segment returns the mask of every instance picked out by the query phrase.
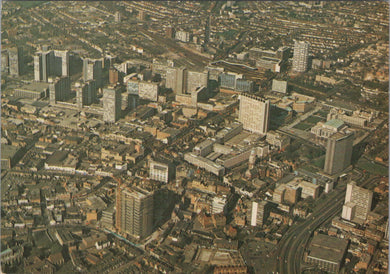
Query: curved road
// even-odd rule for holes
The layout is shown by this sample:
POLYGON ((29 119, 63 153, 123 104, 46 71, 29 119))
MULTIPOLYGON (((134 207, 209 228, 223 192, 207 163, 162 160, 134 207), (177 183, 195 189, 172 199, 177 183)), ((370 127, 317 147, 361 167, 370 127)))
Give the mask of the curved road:
MULTIPOLYGON (((346 186, 342 186, 344 187, 329 194, 329 197, 319 206, 315 210, 311 216, 304 222, 290 229, 281 240, 278 245, 278 253, 277 257, 278 259, 277 272, 282 273, 301 273, 301 262, 306 246, 309 241, 314 230, 316 229, 324 223, 328 221, 341 211, 344 200, 346 186)), ((359 185, 362 187, 372 183, 382 177, 376 176, 367 180, 362 184, 359 185)))

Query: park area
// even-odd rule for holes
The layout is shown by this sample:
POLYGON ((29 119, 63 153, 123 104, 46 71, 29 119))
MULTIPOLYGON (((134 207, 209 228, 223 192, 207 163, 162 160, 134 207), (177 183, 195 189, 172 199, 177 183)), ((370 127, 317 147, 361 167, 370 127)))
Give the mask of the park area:
POLYGON ((315 113, 293 127, 295 129, 303 130, 304 131, 308 130, 314 126, 319 122, 321 121, 324 122, 326 121, 326 116, 327 112, 323 111, 319 111, 315 113))

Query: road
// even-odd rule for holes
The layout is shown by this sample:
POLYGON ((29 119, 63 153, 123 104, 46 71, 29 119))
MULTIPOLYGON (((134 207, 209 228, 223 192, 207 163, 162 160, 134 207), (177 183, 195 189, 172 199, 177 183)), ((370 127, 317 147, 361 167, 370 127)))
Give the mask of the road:
POLYGON ((292 228, 281 240, 279 250, 281 250, 279 257, 280 258, 278 268, 279 273, 299 273, 300 260, 304 250, 305 244, 311 236, 311 233, 319 226, 337 213, 338 213, 342 206, 345 188, 344 186, 340 192, 335 192, 319 207, 317 207, 315 212, 304 222, 292 228), (338 201, 330 207, 328 202, 336 200, 338 201))
MULTIPOLYGON (((346 186, 344 185, 328 195, 327 199, 317 207, 311 216, 307 220, 300 224, 292 227, 290 229, 284 236, 278 244, 277 248, 277 257, 278 259, 277 272, 282 273, 301 273, 301 261, 303 257, 306 246, 311 238, 311 234, 320 226, 330 220, 335 216, 340 213, 344 200, 346 186)), ((371 177, 359 186, 365 186, 381 179, 380 175, 379 176, 371 177)))

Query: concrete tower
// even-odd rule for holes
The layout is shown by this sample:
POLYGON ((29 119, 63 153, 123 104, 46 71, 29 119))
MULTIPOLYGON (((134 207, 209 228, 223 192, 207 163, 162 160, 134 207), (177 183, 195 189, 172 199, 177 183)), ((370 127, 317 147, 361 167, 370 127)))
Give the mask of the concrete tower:
POLYGON ((344 132, 339 132, 328 138, 328 141, 326 151, 325 163, 324 168, 324 172, 332 175, 342 171, 346 168, 351 164, 352 150, 353 146, 354 134, 350 132, 342 133, 344 132))
POLYGON ((239 120, 243 125, 243 129, 259 134, 266 134, 268 129, 270 101, 259 97, 245 94, 240 94, 239 120))
POLYGON ((103 121, 105 122, 114 123, 120 118, 121 114, 121 100, 122 98, 120 89, 116 88, 112 89, 108 88, 104 88, 106 89, 103 89, 103 121))
POLYGON ((117 210, 116 227, 118 231, 123 234, 127 234, 133 237, 140 239, 147 237, 152 233, 153 227, 153 193, 147 191, 139 188, 121 187, 120 185, 117 190, 117 195, 116 206, 117 210))
POLYGON ((308 67, 309 47, 309 43, 302 41, 295 41, 294 46, 293 65, 293 70, 297 72, 304 72, 306 71, 308 67))

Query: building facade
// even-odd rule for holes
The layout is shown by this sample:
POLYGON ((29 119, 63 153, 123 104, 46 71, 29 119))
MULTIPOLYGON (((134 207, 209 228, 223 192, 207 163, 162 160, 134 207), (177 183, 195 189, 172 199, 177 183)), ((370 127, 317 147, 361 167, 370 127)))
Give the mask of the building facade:
POLYGON ((89 81, 85 83, 76 83, 76 100, 78 108, 81 108, 86 105, 90 105, 95 102, 96 102, 97 98, 97 95, 96 82, 92 80, 89 81))
POLYGON ((83 78, 84 82, 86 82, 90 80, 95 80, 96 82, 96 87, 100 89, 103 85, 102 77, 103 71, 103 63, 102 59, 94 59, 86 58, 84 59, 83 60, 83 78))
POLYGON ((148 82, 140 81, 139 84, 139 98, 148 100, 156 102, 157 100, 158 102, 159 88, 159 83, 148 82))
POLYGON ((36 53, 34 57, 34 77, 35 81, 42 81, 47 82, 50 76, 69 76, 69 52, 66 50, 49 50, 45 51, 41 51, 36 53))
POLYGON ((208 88, 208 71, 202 72, 192 71, 188 71, 187 76, 187 93, 191 93, 195 91, 200 87, 203 87, 208 88))
POLYGON ((270 214, 270 209, 272 208, 272 204, 266 201, 253 201, 252 203, 251 214, 250 225, 253 226, 262 226, 269 216, 270 214))
POLYGON ((58 77, 54 79, 50 78, 49 79, 49 100, 50 104, 54 104, 58 101, 65 101, 69 99, 70 97, 71 87, 70 78, 65 76, 60 78, 58 77))
POLYGON ((120 89, 114 88, 115 89, 106 88, 104 89, 103 90, 103 121, 111 123, 114 123, 120 118, 121 114, 121 93, 120 89))
POLYGON ((178 40, 182 42, 189 42, 190 40, 190 33, 186 31, 180 30, 175 33, 175 38, 178 40))
POLYGON ((9 74, 12 76, 18 76, 21 74, 22 64, 22 49, 20 48, 16 48, 16 47, 8 50, 8 56, 9 74))
POLYGON ((368 214, 371 210, 373 194, 373 192, 367 189, 362 188, 357 186, 356 182, 352 182, 347 185, 347 189, 345 198, 345 202, 342 213, 342 218, 350 221, 354 219, 359 219, 362 221, 366 221, 368 214))
POLYGON ((261 134, 266 134, 268 130, 269 118, 270 101, 256 96, 241 94, 240 96, 239 117, 239 121, 243 124, 243 128, 254 133, 261 134))
POLYGON ((272 85, 272 91, 273 91, 285 94, 287 93, 287 81, 280 80, 274 79, 273 78, 272 85))
POLYGON ((325 159, 324 172, 332 175, 342 171, 346 168, 351 164, 352 150, 353 146, 354 134, 350 132, 341 133, 343 132, 338 132, 328 138, 326 150, 326 155, 325 159))
POLYGON ((149 162, 149 175, 150 179, 166 183, 168 183, 174 176, 175 169, 171 163, 165 163, 157 161, 151 160, 149 162))
POLYGON ((167 88, 171 88, 176 94, 184 94, 186 90, 187 78, 187 69, 185 68, 169 68, 167 69, 166 78, 166 86, 167 88))
POLYGON ((294 46, 293 65, 293 70, 297 72, 304 72, 306 71, 308 67, 309 47, 309 43, 302 41, 295 41, 294 46))
POLYGON ((117 191, 116 210, 117 210, 116 227, 119 232, 123 234, 127 234, 133 237, 140 239, 147 237, 153 232, 153 193, 147 191, 139 188, 132 188, 119 186, 117 191))

